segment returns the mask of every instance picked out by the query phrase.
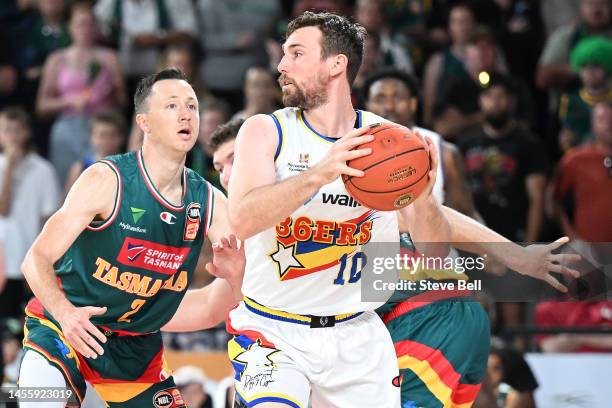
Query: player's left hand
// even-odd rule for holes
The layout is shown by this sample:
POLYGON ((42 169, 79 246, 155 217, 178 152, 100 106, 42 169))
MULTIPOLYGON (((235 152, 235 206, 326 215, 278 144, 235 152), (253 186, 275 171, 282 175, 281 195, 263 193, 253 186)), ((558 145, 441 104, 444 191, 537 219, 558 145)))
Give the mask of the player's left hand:
POLYGON ((246 262, 243 242, 237 239, 235 235, 231 234, 227 237, 222 237, 219 242, 212 243, 213 257, 213 261, 206 264, 206 270, 215 277, 227 280, 234 290, 239 292, 241 288, 243 275, 246 262))
POLYGON ((546 282, 556 289, 564 293, 569 289, 549 273, 554 272, 560 273, 570 278, 577 278, 581 275, 578 271, 563 265, 565 264, 578 261, 582 258, 577 254, 553 254, 553 251, 570 241, 568 237, 562 237, 549 244, 534 244, 527 247, 523 248, 522 256, 516 258, 516 265, 509 265, 512 269, 521 274, 526 275, 542 280, 546 282))

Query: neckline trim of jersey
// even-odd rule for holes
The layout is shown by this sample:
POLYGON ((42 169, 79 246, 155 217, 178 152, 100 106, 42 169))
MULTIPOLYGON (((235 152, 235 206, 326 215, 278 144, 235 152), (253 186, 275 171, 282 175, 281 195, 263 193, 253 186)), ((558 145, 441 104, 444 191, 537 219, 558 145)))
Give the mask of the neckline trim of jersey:
MULTIPOLYGON (((299 119, 309 131, 319 138, 327 142, 332 143, 339 139, 338 138, 334 138, 323 135, 316 131, 310 124, 307 120, 302 109, 299 109, 298 116, 299 119)), ((355 110, 357 115, 356 120, 357 129, 362 126, 362 114, 361 110, 355 110)))
POLYGON ((142 154, 142 150, 140 149, 137 154, 137 160, 139 169, 147 187, 151 194, 155 197, 158 202, 168 209, 175 211, 181 211, 184 207, 184 202, 187 192, 187 172, 185 168, 183 170, 183 187, 182 202, 181 206, 176 206, 171 203, 161 195, 154 185, 148 174, 145 166, 142 154))

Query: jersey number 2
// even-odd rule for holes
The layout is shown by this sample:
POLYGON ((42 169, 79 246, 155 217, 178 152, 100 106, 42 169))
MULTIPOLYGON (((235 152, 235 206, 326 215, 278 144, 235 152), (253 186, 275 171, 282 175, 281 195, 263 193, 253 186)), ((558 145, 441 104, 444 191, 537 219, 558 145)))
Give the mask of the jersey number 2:
MULTIPOLYGON (((351 262, 350 275, 347 283, 354 283, 358 281, 361 277, 361 271, 366 263, 366 255, 362 252, 358 252, 351 258, 351 262)), ((340 265, 339 272, 336 278, 333 283, 337 285, 345 285, 344 272, 347 268, 348 258, 348 254, 344 254, 340 259, 340 265)))
POLYGON ((142 306, 146 303, 146 300, 140 299, 136 299, 132 302, 131 306, 131 310, 123 314, 117 321, 120 322, 125 322, 130 323, 132 319, 128 319, 128 317, 138 312, 142 306))

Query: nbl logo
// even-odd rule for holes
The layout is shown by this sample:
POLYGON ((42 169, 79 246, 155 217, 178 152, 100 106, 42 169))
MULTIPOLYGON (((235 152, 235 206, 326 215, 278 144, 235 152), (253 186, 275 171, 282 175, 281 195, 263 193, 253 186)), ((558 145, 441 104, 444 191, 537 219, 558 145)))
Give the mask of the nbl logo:
POLYGON ((185 405, 181 395, 177 388, 168 389, 159 391, 154 395, 153 399, 153 403, 156 408, 169 408, 184 407, 185 405))

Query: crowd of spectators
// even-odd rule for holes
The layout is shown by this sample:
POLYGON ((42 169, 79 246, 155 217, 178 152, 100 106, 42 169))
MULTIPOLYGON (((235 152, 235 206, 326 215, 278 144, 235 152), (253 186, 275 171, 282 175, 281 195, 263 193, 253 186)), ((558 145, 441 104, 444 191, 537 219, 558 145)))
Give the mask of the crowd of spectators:
MULTIPOLYGON (((6 319, 3 332, 5 381, 14 381, 19 350, 14 348, 25 303, 31 295, 18 266, 46 219, 58 208, 71 185, 83 170, 103 156, 139 149, 143 135, 134 122, 131 99, 138 79, 163 67, 178 67, 188 76, 200 101, 201 123, 198 142, 188 157, 186 164, 219 187, 209 143, 215 128, 233 118, 245 119, 257 113, 269 113, 281 107, 276 67, 282 56, 282 34, 289 20, 305 10, 331 11, 351 16, 368 30, 363 64, 352 87, 355 107, 368 109, 406 125, 436 130, 450 145, 448 180, 462 180, 446 193, 447 204, 479 219, 498 232, 517 242, 549 241, 564 233, 577 242, 576 248, 587 251, 593 269, 606 267, 601 252, 589 250, 593 243, 612 243, 612 0, 308 0, 95 0, 4 0, 0 6, 0 306, 0 319, 6 319), (382 72, 397 80, 375 89, 372 79, 382 72), (460 199, 462 189, 468 192, 468 199, 460 199)), ((563 304, 545 303, 497 308, 498 332, 508 325, 576 326, 587 320, 592 327, 612 325, 612 303, 603 298, 563 304)), ((548 351, 612 351, 610 338, 559 334, 517 344, 526 349, 548 351)), ((214 350, 224 347, 227 334, 221 331, 166 337, 169 347, 190 350, 214 350)), ((514 355, 498 347, 492 355, 493 382, 506 383, 494 370, 514 355)), ((202 268, 193 285, 202 285, 210 280, 202 268)))

